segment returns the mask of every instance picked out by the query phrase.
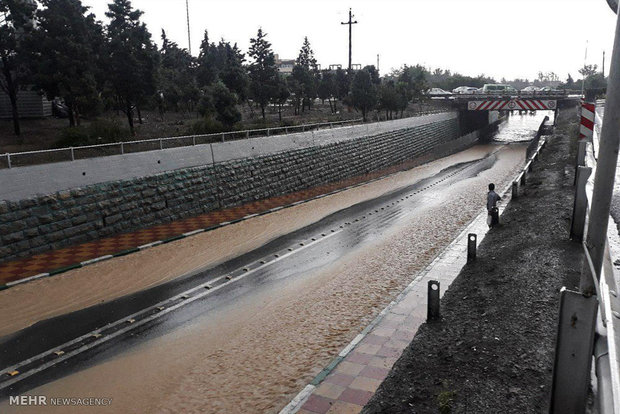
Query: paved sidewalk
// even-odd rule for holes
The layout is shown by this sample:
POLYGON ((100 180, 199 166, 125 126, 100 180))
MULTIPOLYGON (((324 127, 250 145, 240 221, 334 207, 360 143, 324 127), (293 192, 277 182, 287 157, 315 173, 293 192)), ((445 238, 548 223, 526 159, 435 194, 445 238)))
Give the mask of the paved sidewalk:
MULTIPOLYGON (((419 326, 425 322, 427 310, 427 286, 429 280, 440 281, 440 292, 442 296, 467 262, 467 245, 469 233, 476 233, 479 244, 488 230, 486 222, 487 213, 483 211, 472 222, 441 254, 436 257, 386 309, 331 362, 280 414, 296 413, 305 414, 336 413, 340 414, 359 413, 375 392, 399 357, 414 337, 419 326)), ((510 193, 505 193, 502 197, 501 213, 510 200, 510 193)))
POLYGON ((255 216, 269 213, 277 209, 289 207, 386 177, 395 173, 410 169, 427 161, 427 157, 423 156, 418 159, 369 174, 354 177, 341 181, 288 194, 258 201, 231 208, 210 212, 197 216, 97 240, 47 252, 18 260, 0 263, 0 290, 18 282, 34 277, 54 275, 98 261, 135 252, 153 243, 160 244, 186 237, 194 233, 211 230, 255 216))

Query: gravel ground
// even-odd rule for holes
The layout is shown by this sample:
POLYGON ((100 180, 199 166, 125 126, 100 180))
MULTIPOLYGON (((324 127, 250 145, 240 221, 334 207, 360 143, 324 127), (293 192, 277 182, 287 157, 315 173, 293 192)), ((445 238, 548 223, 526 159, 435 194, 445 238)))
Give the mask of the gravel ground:
POLYGON ((539 413, 548 411, 560 290, 562 286, 577 289, 582 258, 580 246, 568 240, 573 201, 573 164, 576 152, 577 118, 573 109, 568 109, 560 114, 556 131, 543 151, 543 156, 528 179, 525 194, 510 203, 503 214, 500 226, 490 231, 479 247, 477 260, 467 265, 442 299, 442 321, 434 324, 424 324, 377 392, 364 409, 362 413, 539 413))

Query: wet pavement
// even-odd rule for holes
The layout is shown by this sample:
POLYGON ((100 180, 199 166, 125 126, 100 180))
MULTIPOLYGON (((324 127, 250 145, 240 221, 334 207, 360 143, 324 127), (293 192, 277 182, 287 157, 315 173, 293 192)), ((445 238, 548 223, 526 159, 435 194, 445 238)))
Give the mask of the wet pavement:
MULTIPOLYGON (((467 262, 467 246, 470 233, 477 234, 478 245, 488 230, 486 209, 480 213, 472 223, 463 230, 461 234, 422 271, 414 279, 401 294, 384 309, 373 322, 340 353, 337 358, 304 389, 289 405, 282 410, 280 414, 298 413, 303 414, 346 413, 350 414, 359 413, 389 373, 393 365, 413 338, 419 326, 424 323, 427 315, 428 281, 438 281, 440 285, 440 296, 442 296, 467 262)), ((503 196, 502 205, 508 204, 510 195, 507 191, 503 196)), ((500 205, 500 215, 503 209, 500 205)))
MULTIPOLYGON (((1 365, 19 373, 0 381, 0 393, 4 396, 22 392, 71 395, 84 392, 115 396, 115 411, 136 412, 277 412, 365 327, 390 300, 404 289, 463 228, 480 210, 489 179, 506 185, 523 162, 523 147, 498 145, 481 159, 444 164, 448 167, 420 179, 411 178, 411 184, 374 199, 345 208, 295 232, 272 240, 263 246, 214 267, 196 270, 165 284, 87 309, 46 320, 2 339, 1 365)), ((417 316, 415 308, 412 313, 391 315, 386 321, 405 331, 417 316)), ((449 266, 458 266, 460 254, 443 256, 449 266)), ((365 350, 394 354, 382 345, 377 349, 365 343, 365 350)), ((371 388, 370 382, 360 379, 355 386, 371 388)), ((379 376, 377 370, 369 369, 364 374, 379 376)), ((347 191, 364 192, 365 187, 347 191)), ((75 412, 65 408, 55 412, 75 412)))
POLYGON ((261 285, 277 283, 328 265, 363 244, 370 243, 391 227, 412 219, 421 206, 437 203, 446 189, 458 182, 486 170, 496 162, 496 155, 492 153, 483 159, 451 167, 435 176, 379 198, 362 203, 334 214, 313 225, 276 240, 264 247, 214 268, 166 284, 88 309, 41 322, 1 342, 0 366, 7 367, 6 372, 21 371, 15 378, 0 378, 0 391, 14 383, 27 387, 31 385, 26 375, 37 375, 40 367, 50 363, 55 365, 68 359, 71 352, 84 347, 90 348, 103 344, 106 337, 110 341, 127 332, 126 328, 143 329, 143 325, 160 329, 171 329, 181 321, 190 320, 198 314, 216 307, 224 296, 227 301, 252 292, 261 285), (188 315, 175 313, 170 322, 168 313, 171 308, 175 310, 182 308, 188 315), (78 342, 66 340, 80 337, 78 342), (24 360, 28 360, 28 364, 19 364, 24 360), (61 350, 64 354, 56 355, 61 350))

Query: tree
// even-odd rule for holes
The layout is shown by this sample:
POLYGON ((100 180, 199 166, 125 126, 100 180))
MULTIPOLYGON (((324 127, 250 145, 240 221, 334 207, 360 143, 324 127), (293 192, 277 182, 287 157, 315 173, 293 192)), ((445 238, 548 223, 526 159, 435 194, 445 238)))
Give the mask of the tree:
POLYGON ((427 75, 428 72, 422 65, 410 66, 405 65, 400 72, 398 78, 398 82, 402 84, 407 96, 407 101, 420 100, 424 97, 424 91, 428 90, 427 75))
POLYGON ((361 111, 365 123, 368 111, 372 110, 376 104, 377 100, 376 86, 372 82, 371 74, 366 70, 363 69, 356 72, 351 85, 351 97, 353 106, 361 111))
POLYGON ((131 133, 135 134, 133 118, 134 109, 140 110, 139 105, 144 102, 145 98, 153 95, 156 90, 156 76, 158 65, 158 56, 157 49, 151 40, 151 36, 145 24, 140 22, 141 10, 133 10, 129 0, 114 0, 109 6, 109 11, 105 14, 110 20, 107 30, 109 38, 108 54, 109 79, 117 102, 127 117, 131 133))
POLYGON ((274 105, 278 106, 279 121, 282 122, 282 118, 281 114, 282 110, 282 107, 286 102, 290 95, 290 92, 288 88, 287 83, 282 77, 278 76, 277 82, 276 95, 272 98, 274 105))
POLYGON ((277 89, 277 69, 275 63, 275 57, 271 49, 271 45, 266 39, 266 34, 259 28, 256 38, 252 38, 250 41, 249 55, 253 60, 249 67, 250 81, 250 95, 255 102, 260 106, 263 120, 265 119, 265 109, 272 98, 276 95, 277 89))
POLYGON ((224 125, 229 128, 241 120, 241 114, 236 107, 237 101, 236 95, 229 90, 220 80, 213 85, 211 92, 213 103, 213 105, 217 113, 216 118, 219 121, 224 125))
POLYGON ((0 15, 4 16, 4 21, 0 23, 0 70, 2 74, 0 81, 0 88, 8 95, 11 104, 14 133, 19 136, 21 132, 17 103, 19 88, 28 77, 29 73, 27 63, 27 50, 25 46, 25 42, 35 28, 34 16, 37 7, 35 1, 3 0, 0 4, 0 15))
POLYGON ((607 80, 602 73, 598 72, 587 76, 584 81, 584 85, 585 89, 605 89, 607 86, 607 80))
POLYGON ((335 75, 330 71, 323 71, 317 90, 318 96, 324 104, 324 100, 328 100, 330 107, 331 114, 335 112, 334 104, 332 106, 332 99, 336 93, 336 88, 335 75))
POLYGON ((393 112, 399 110, 401 105, 400 98, 393 81, 386 81, 379 85, 378 90, 378 100, 379 108, 385 111, 386 116, 386 120, 393 119, 393 112))
POLYGON ((597 68, 598 68, 596 64, 592 65, 583 65, 585 66, 577 71, 582 75, 584 79, 591 75, 593 75, 597 73, 597 68))
POLYGON ((243 102, 247 99, 248 93, 249 79, 246 69, 243 65, 245 58, 244 54, 239 49, 236 43, 231 47, 230 43, 226 42, 222 40, 218 46, 223 57, 223 66, 220 70, 218 76, 230 91, 234 92, 238 96, 239 103, 243 102))
MULTIPOLYGON (((350 88, 350 80, 349 76, 345 70, 338 68, 335 75, 335 92, 334 96, 341 102, 346 98, 349 92, 350 88)), ((334 105, 334 112, 337 112, 335 103, 334 105)))
POLYGON ((305 38, 293 68, 292 76, 297 82, 299 86, 299 92, 301 93, 302 101, 301 110, 304 111, 306 106, 310 109, 311 103, 317 95, 317 74, 318 76, 317 63, 314 54, 307 37, 305 38))
POLYGON ((103 30, 93 14, 85 15, 89 8, 83 6, 80 0, 41 0, 45 8, 39 12, 39 29, 32 37, 32 50, 35 58, 32 63, 34 73, 33 78, 35 85, 46 92, 49 99, 56 97, 62 97, 68 109, 70 126, 79 125, 81 110, 94 107, 99 100, 97 73, 101 67, 99 57, 104 51, 99 49, 104 45, 103 30))
MULTIPOLYGON (((186 49, 179 48, 178 44, 168 39, 164 30, 162 28, 162 46, 160 52, 160 60, 161 64, 159 70, 160 93, 163 100, 160 104, 165 103, 176 110, 183 110, 192 111, 199 98, 200 94, 195 78, 195 60, 186 49)), ((162 112, 164 108, 159 108, 162 112)))
POLYGON ((215 44, 209 42, 208 31, 205 30, 203 39, 201 43, 198 59, 197 76, 198 85, 201 87, 209 86, 215 82, 217 78, 217 70, 215 60, 216 48, 215 44))
POLYGON ((380 77, 378 72, 374 65, 368 65, 363 68, 363 69, 367 71, 371 75, 371 79, 373 84, 378 85, 381 83, 380 77))

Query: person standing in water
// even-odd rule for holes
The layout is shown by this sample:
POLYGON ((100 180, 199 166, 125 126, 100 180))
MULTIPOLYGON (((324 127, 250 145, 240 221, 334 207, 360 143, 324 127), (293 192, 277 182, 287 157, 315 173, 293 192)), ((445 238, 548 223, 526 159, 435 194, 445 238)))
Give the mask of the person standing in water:
POLYGON ((495 225, 499 224, 499 212, 497 206, 497 202, 501 200, 501 197, 494 191, 495 187, 494 183, 490 183, 488 186, 489 191, 487 195, 487 210, 490 217, 487 221, 490 228, 495 226, 495 225))

